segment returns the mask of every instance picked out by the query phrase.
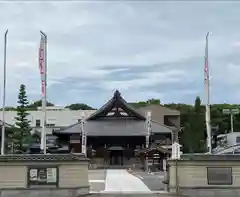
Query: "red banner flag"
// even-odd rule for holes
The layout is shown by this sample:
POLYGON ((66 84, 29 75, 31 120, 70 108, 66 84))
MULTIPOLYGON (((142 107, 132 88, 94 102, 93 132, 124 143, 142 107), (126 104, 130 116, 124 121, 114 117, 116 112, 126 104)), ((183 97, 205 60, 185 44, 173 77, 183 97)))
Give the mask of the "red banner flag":
POLYGON ((206 37, 206 44, 205 53, 205 57, 204 72, 204 80, 205 84, 208 84, 209 82, 209 74, 208 59, 208 38, 209 32, 206 37))
POLYGON ((45 77, 46 75, 45 70, 46 72, 45 65, 45 39, 43 35, 41 35, 40 45, 39 50, 39 67, 41 78, 41 86, 42 96, 46 95, 45 94, 45 81, 46 77, 45 77))

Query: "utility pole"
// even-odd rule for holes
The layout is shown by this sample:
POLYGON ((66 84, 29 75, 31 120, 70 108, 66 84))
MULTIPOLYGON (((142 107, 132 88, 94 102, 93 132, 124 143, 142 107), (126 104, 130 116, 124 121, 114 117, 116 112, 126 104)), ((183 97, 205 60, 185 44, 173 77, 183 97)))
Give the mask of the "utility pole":
POLYGON ((231 132, 234 132, 234 115, 239 114, 240 112, 238 108, 233 108, 235 109, 223 109, 223 114, 227 114, 230 115, 231 123, 231 132))

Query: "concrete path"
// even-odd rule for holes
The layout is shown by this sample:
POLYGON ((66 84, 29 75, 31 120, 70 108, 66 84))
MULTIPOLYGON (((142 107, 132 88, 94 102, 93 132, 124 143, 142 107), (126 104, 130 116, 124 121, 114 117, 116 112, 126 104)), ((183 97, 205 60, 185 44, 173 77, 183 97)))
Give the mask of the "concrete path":
POLYGON ((151 193, 151 191, 140 179, 135 176, 130 174, 125 170, 107 170, 106 177, 105 188, 105 192, 136 192, 136 193, 140 192, 144 192, 151 193))
POLYGON ((89 177, 90 192, 92 193, 98 193, 102 191, 104 191, 105 187, 106 171, 104 170, 89 170, 88 173, 90 174, 88 175, 89 177))

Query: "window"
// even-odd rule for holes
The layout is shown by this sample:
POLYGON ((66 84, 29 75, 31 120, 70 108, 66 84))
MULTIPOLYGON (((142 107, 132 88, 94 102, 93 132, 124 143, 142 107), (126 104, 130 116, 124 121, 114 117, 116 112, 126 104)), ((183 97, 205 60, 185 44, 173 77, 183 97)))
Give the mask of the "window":
POLYGON ((36 119, 36 127, 40 127, 41 126, 41 122, 40 119, 36 119))
POLYGON ((54 118, 48 118, 47 121, 51 122, 49 121, 54 122, 57 120, 54 118))
POLYGON ((46 124, 46 127, 55 127, 55 124, 46 124))
POLYGON ((239 144, 240 144, 240 136, 237 136, 236 139, 236 143, 239 144))

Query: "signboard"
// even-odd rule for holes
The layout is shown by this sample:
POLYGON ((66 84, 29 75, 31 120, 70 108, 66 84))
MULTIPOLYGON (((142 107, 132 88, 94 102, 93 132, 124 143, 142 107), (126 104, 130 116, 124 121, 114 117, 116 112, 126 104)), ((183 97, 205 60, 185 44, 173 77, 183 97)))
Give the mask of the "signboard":
POLYGON ((50 183, 56 183, 57 181, 57 169, 55 168, 47 168, 47 182, 50 183))
POLYGON ((237 109, 233 109, 230 111, 234 114, 239 114, 239 109, 235 108, 237 109))
POLYGON ((81 127, 82 137, 82 153, 86 155, 87 155, 87 151, 86 153, 87 149, 86 146, 87 148, 87 135, 84 128, 84 122, 82 119, 81 123, 81 127))
POLYGON ((230 109, 223 109, 223 114, 230 114, 231 113, 230 109))
POLYGON ((151 112, 149 111, 147 112, 146 113, 146 126, 147 130, 146 139, 146 148, 150 147, 149 146, 149 140, 151 132, 151 112))
POLYGON ((86 154, 86 150, 87 152, 86 147, 85 145, 82 145, 82 153, 86 154))
POLYGON ((223 109, 223 114, 239 114, 240 112, 240 110, 237 108, 233 109, 223 109))
POLYGON ((154 164, 153 163, 153 160, 151 159, 152 160, 147 160, 147 164, 150 165, 154 164))
POLYGON ((57 187, 58 183, 58 171, 57 167, 52 167, 52 166, 50 167, 29 167, 28 172, 28 183, 29 187, 33 186, 42 185, 52 185, 57 187))
POLYGON ((207 167, 207 173, 208 185, 232 185, 232 168, 230 167, 207 167))
POLYGON ((75 143, 80 144, 81 142, 81 140, 80 135, 74 135, 74 134, 70 136, 70 142, 71 144, 75 143))
POLYGON ((30 169, 29 174, 30 178, 29 176, 29 180, 33 181, 37 181, 38 177, 38 173, 37 169, 30 169))
POLYGON ((81 142, 80 138, 79 140, 73 139, 75 140, 70 140, 70 143, 73 144, 80 144, 81 142))
POLYGON ((176 142, 175 141, 172 145, 172 154, 171 159, 180 159, 180 144, 179 144, 176 142))

